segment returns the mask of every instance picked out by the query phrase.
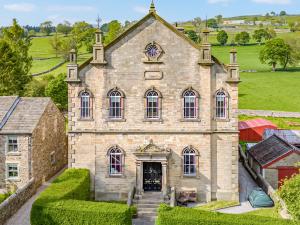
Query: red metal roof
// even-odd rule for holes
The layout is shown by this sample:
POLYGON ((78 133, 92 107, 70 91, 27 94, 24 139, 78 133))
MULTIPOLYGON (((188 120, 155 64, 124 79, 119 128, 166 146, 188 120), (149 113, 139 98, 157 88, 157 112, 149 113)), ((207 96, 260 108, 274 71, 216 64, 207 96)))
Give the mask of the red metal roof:
POLYGON ((239 122, 239 130, 242 130, 251 128, 267 126, 274 126, 272 127, 277 128, 277 126, 271 122, 267 120, 259 118, 257 119, 256 119, 244 121, 239 122))

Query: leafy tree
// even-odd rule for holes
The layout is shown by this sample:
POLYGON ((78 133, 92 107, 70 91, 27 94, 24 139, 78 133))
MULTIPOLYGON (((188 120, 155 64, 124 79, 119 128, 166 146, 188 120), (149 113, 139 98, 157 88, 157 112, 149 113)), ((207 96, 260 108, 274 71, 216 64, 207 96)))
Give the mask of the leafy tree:
POLYGON ((286 11, 281 11, 279 15, 282 16, 286 16, 287 15, 286 11))
POLYGON ((25 32, 23 28, 19 26, 16 19, 13 19, 13 26, 2 29, 1 49, 0 52, 0 88, 0 95, 22 95, 24 90, 24 86, 31 81, 32 77, 29 73, 32 63, 32 59, 28 53, 31 43, 30 38, 25 36, 25 32))
POLYGON ((88 42, 89 41, 93 39, 94 37, 95 28, 94 28, 89 24, 84 21, 80 21, 82 22, 76 22, 73 26, 73 28, 71 32, 72 36, 72 40, 71 43, 72 47, 70 48, 79 49, 83 46, 84 43, 86 45, 88 42))
POLYGON ((58 24, 56 28, 56 32, 63 33, 65 36, 69 36, 67 35, 72 31, 72 27, 70 22, 66 21, 63 22, 65 23, 62 23, 58 24))
POLYGON ((29 30, 28 35, 30 37, 34 37, 36 35, 36 31, 34 30, 29 30))
POLYGON ((258 17, 254 17, 253 20, 253 24, 256 25, 257 20, 258 22, 258 17))
POLYGON ((272 66, 272 70, 276 72, 276 65, 281 64, 285 70, 287 64, 292 63, 293 63, 292 54, 292 48, 287 44, 286 44, 284 40, 279 38, 277 38, 267 41, 264 47, 261 51, 259 56, 260 60, 263 64, 267 64, 272 66))
POLYGON ((268 30, 262 29, 257 29, 259 30, 255 30, 253 36, 252 36, 254 40, 260 44, 261 44, 262 40, 265 39, 269 39, 268 37, 269 35, 267 31, 268 30))
POLYGON ((216 19, 212 18, 213 19, 208 19, 207 22, 207 26, 211 28, 218 28, 218 24, 216 19))
POLYGON ((276 16, 276 14, 273 10, 270 14, 273 16, 276 16))
POLYGON ((67 83, 65 82, 66 76, 65 74, 60 74, 50 81, 45 91, 46 96, 51 97, 51 98, 55 103, 58 107, 59 109, 63 110, 67 110, 68 100, 68 98, 67 93, 68 95, 67 83))
POLYGON ((228 39, 228 35, 226 31, 222 30, 218 32, 217 38, 218 42, 222 45, 225 45, 227 43, 228 39))
POLYGON ((53 30, 52 23, 51 21, 46 21, 40 24, 40 28, 41 32, 46 34, 48 37, 53 30))
POLYGON ((186 32, 186 33, 190 39, 196 43, 200 43, 201 40, 199 36, 195 31, 191 30, 187 31, 186 32))
POLYGON ((236 42, 240 45, 247 45, 245 44, 249 43, 250 39, 250 36, 248 32, 244 31, 243 32, 236 34, 235 39, 236 42))
POLYGON ((267 28, 266 30, 268 34, 265 38, 267 39, 265 40, 269 40, 276 37, 277 35, 275 30, 271 28, 267 28))
POLYGON ((223 16, 221 15, 217 15, 216 18, 218 24, 221 24, 223 19, 223 16))
POLYGON ((122 31, 122 26, 120 22, 116 20, 111 21, 108 25, 108 32, 106 37, 105 38, 105 44, 107 44, 114 40, 117 36, 119 36, 122 31))
POLYGON ((109 28, 108 27, 108 23, 104 23, 101 27, 100 29, 105 33, 107 33, 109 28))
POLYGON ((54 76, 52 75, 46 75, 41 78, 43 79, 34 79, 29 83, 25 86, 25 91, 24 96, 31 97, 46 97, 46 92, 45 94, 46 86, 47 88, 49 82, 54 79, 54 76))
POLYGON ((56 56, 57 57, 59 53, 61 44, 61 40, 58 35, 57 33, 53 36, 54 37, 50 39, 49 42, 56 56))
POLYGON ((73 40, 74 39, 67 38, 69 39, 61 39, 60 42, 58 50, 59 55, 61 55, 63 59, 67 61, 69 58, 69 54, 71 50, 72 49, 76 48, 76 46, 73 40))

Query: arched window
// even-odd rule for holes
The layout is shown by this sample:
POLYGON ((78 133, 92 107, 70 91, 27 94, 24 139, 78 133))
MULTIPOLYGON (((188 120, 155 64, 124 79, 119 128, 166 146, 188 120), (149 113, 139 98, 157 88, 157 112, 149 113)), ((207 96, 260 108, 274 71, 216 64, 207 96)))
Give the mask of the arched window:
POLYGON ((124 116, 122 116, 123 112, 123 103, 122 94, 118 91, 111 91, 109 97, 109 118, 114 119, 120 119, 124 116))
POLYGON ((191 88, 189 88, 189 89, 183 92, 183 100, 184 98, 183 108, 184 112, 183 113, 184 119, 197 119, 199 115, 199 97, 198 93, 191 88))
POLYGON ((158 92, 154 90, 151 90, 146 93, 146 115, 147 119, 159 119, 160 117, 160 113, 159 98, 159 94, 158 92))
POLYGON ((183 169, 184 175, 189 176, 196 176, 196 164, 197 166, 196 159, 196 152, 193 148, 189 147, 188 147, 183 150, 183 169))
POLYGON ((112 175, 122 175, 123 173, 123 158, 124 156, 122 150, 116 146, 111 148, 110 148, 108 152, 109 162, 109 174, 112 175))
POLYGON ((221 90, 216 92, 216 106, 216 119, 226 119, 228 115, 228 97, 225 91, 221 90))
POLYGON ((80 110, 80 115, 82 119, 87 119, 91 118, 91 96, 89 92, 85 91, 80 94, 81 103, 80 110))

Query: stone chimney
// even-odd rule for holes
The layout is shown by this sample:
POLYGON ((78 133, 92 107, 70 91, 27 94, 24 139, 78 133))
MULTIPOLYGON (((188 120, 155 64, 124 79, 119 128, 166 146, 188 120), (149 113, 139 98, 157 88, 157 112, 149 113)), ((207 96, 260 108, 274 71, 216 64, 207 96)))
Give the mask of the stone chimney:
POLYGON ((239 83, 240 81, 239 70, 239 66, 237 62, 237 53, 236 49, 232 49, 230 52, 230 64, 228 66, 228 75, 227 82, 232 83, 239 83))
POLYGON ((212 57, 211 48, 211 44, 210 44, 208 39, 209 35, 210 32, 208 28, 205 28, 202 33, 203 33, 203 38, 201 46, 200 55, 199 64, 202 65, 208 65, 208 66, 213 64, 212 57))
POLYGON ((93 47, 93 59, 91 63, 91 64, 100 65, 104 65, 108 63, 105 60, 105 55, 103 43, 102 39, 103 35, 103 32, 99 29, 97 29, 95 33, 95 36, 96 42, 93 47))
POLYGON ((66 81, 69 82, 80 82, 78 70, 77 58, 77 54, 75 49, 70 50, 69 63, 67 66, 67 77, 66 81))

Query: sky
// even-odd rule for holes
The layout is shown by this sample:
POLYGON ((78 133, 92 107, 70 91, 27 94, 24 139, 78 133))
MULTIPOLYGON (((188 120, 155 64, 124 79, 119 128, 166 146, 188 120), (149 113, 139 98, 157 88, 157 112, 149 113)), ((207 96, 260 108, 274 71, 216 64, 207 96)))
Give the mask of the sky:
MULTIPOLYGON (((127 20, 131 21, 140 19, 148 12, 151 0, 50 0, 45 1, 41 0, 0 0, 0 26, 5 26, 10 25, 13 18, 17 19, 21 25, 37 25, 47 20, 51 20, 55 24, 68 20, 72 23, 79 21, 85 21, 89 23, 96 24, 96 19, 98 14, 104 23, 116 19, 123 22, 127 20)), ((225 17, 243 15, 258 15, 273 11, 277 13, 283 10, 290 14, 300 14, 300 0, 154 0, 158 14, 170 22, 177 22, 190 20, 196 17, 207 18, 211 18, 220 14, 225 17)))

